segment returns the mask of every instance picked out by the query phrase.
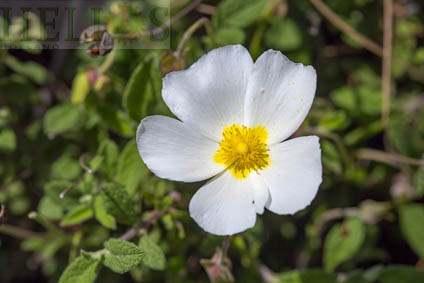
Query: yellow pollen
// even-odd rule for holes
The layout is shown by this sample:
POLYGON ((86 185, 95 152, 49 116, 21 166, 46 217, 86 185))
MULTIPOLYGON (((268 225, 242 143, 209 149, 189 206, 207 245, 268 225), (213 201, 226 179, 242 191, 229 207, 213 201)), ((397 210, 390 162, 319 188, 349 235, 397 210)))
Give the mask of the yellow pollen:
POLYGON ((236 148, 239 154, 244 154, 248 152, 248 148, 249 149, 247 144, 243 142, 242 142, 238 144, 236 148))
POLYGON ((262 126, 258 126, 253 128, 249 128, 245 126, 233 125, 225 128, 223 132, 223 137, 220 143, 220 147, 214 155, 214 161, 217 163, 226 165, 236 178, 241 179, 246 178, 253 170, 257 171, 265 168, 270 165, 270 161, 267 144, 267 140, 268 134, 266 129, 262 126))

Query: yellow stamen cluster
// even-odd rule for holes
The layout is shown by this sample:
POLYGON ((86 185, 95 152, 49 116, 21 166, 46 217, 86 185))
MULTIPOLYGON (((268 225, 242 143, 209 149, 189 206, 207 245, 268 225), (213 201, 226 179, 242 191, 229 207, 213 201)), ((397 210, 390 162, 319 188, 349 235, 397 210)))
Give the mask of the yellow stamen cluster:
POLYGON ((225 128, 223 132, 223 138, 220 143, 220 147, 214 156, 214 161, 217 163, 226 165, 236 178, 241 179, 246 178, 252 170, 256 171, 266 168, 270 163, 267 144, 266 144, 268 135, 267 131, 264 127, 260 126, 249 128, 245 126, 233 125, 225 128))

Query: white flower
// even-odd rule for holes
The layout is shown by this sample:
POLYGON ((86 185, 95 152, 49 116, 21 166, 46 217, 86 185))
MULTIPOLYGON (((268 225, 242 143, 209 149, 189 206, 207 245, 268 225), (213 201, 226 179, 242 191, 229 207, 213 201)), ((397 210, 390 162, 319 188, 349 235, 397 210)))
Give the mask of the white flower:
POLYGON ((188 69, 169 74, 163 80, 162 96, 169 108, 181 121, 163 116, 150 116, 141 121, 137 131, 137 142, 140 155, 149 169, 159 177, 176 181, 195 182, 214 177, 196 192, 191 201, 189 207, 191 217, 206 231, 218 235, 231 235, 245 230, 254 226, 257 213, 262 214, 265 207, 276 214, 292 214, 306 207, 315 196, 322 179, 321 151, 318 136, 301 137, 284 141, 296 131, 305 118, 312 104, 316 88, 316 73, 313 67, 293 63, 278 51, 270 50, 261 55, 255 63, 245 48, 239 45, 217 48, 205 55, 188 69))

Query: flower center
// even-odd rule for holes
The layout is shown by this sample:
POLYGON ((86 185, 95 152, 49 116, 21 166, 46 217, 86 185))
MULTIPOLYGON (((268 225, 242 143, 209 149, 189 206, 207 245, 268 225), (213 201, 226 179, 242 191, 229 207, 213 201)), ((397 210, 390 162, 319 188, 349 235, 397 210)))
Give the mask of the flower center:
POLYGON ((245 126, 233 125, 232 126, 226 127, 223 132, 223 138, 220 143, 220 147, 214 155, 214 161, 217 163, 226 165, 236 178, 241 179, 246 178, 252 170, 256 171, 266 168, 270 163, 267 144, 266 143, 268 135, 267 130, 262 126, 258 126, 253 128, 249 128, 245 126))

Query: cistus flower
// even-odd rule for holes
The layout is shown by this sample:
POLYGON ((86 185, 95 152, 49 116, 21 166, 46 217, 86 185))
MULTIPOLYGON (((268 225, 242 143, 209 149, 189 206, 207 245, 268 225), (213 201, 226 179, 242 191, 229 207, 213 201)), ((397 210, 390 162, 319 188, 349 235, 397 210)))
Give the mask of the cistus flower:
POLYGON ((142 120, 137 131, 137 143, 140 156, 151 171, 159 177, 176 181, 195 182, 213 178, 198 190, 191 200, 189 207, 190 215, 205 231, 218 235, 231 235, 255 226, 256 214, 262 214, 265 207, 276 214, 292 214, 306 207, 314 198, 322 179, 321 151, 318 136, 299 137, 286 141, 299 127, 305 118, 312 104, 316 88, 316 73, 313 67, 294 63, 278 51, 270 50, 262 54, 255 63, 246 49, 238 44, 215 49, 202 57, 188 69, 170 73, 163 80, 162 96, 166 104, 179 120, 163 116, 151 116, 142 120))

